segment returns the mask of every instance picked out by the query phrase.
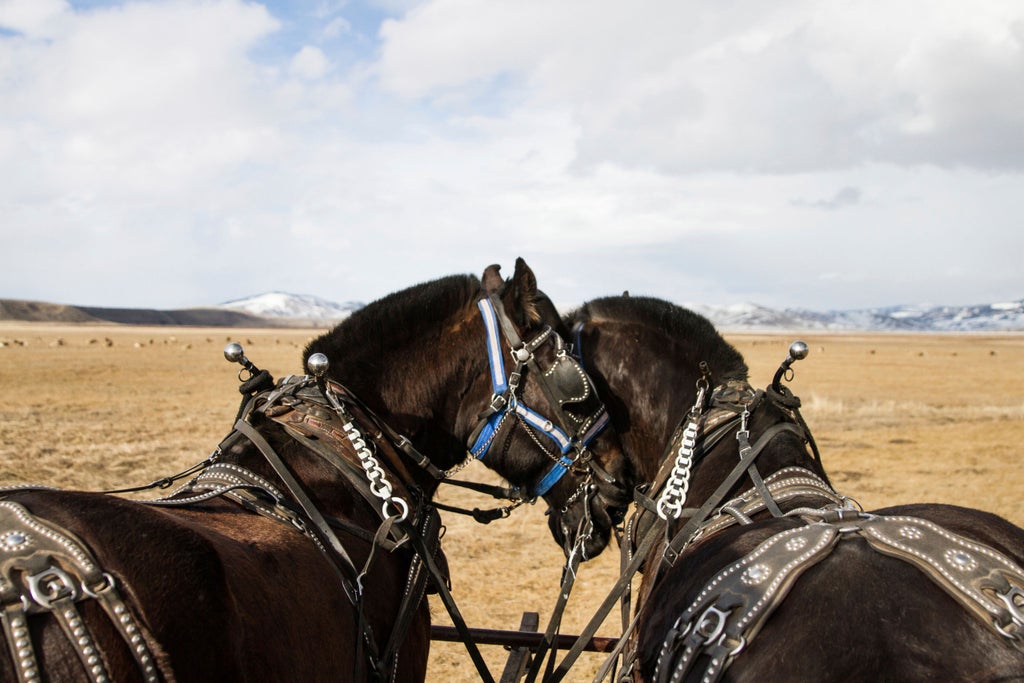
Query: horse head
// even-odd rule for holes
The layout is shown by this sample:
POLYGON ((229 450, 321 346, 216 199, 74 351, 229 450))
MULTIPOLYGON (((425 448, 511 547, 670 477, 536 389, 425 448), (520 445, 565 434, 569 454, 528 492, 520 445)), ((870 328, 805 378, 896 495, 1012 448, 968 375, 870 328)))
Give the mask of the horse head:
MULTIPOLYGON (((482 278, 450 278, 401 291, 364 308, 306 347, 305 361, 318 352, 329 357, 329 377, 349 388, 425 454, 445 478, 470 454, 513 484, 524 501, 542 496, 551 507, 575 518, 580 531, 590 531, 579 520, 592 520, 594 529, 581 542, 592 548, 605 545, 617 510, 628 504, 628 489, 620 484, 628 467, 617 437, 589 378, 567 350, 565 326, 552 303, 538 287, 534 272, 518 258, 513 276, 503 280, 498 266, 487 267, 482 278)), ((420 473, 423 488, 431 493, 438 482, 420 473)))
MULTIPOLYGON (((602 298, 589 302, 566 318, 579 357, 605 403, 638 483, 645 487, 655 482, 664 462, 677 456, 685 418, 700 401, 702 413, 715 402, 721 415, 741 416, 742 402, 760 394, 752 390, 742 398, 732 390, 747 385, 748 368, 741 356, 717 331, 705 317, 657 298, 623 296, 602 298), (735 404, 727 408, 724 403, 731 399, 735 404)), ((736 462, 735 432, 725 441, 733 443, 731 454, 724 454, 730 446, 721 446, 712 457, 694 457, 692 476, 687 472, 688 501, 699 503, 709 497, 736 462)), ((762 458, 773 471, 791 462, 806 465, 806 450, 787 434, 767 445, 762 458)), ((779 401, 764 400, 748 427, 759 434, 762 424, 785 419, 779 401)), ((553 532, 565 526, 557 514, 550 519, 553 532)))
POLYGON ((578 546, 582 558, 592 558, 606 546, 613 527, 621 520, 630 499, 630 469, 597 390, 566 342, 568 332, 549 298, 537 289, 533 276, 520 260, 512 278, 503 282, 498 266, 490 266, 481 278, 486 296, 478 302, 487 332, 491 377, 491 398, 466 444, 470 453, 511 481, 529 481, 523 492, 525 498, 543 497, 549 506, 550 519, 559 518, 561 526, 555 536, 568 557, 578 546), (501 441, 503 427, 505 440, 525 437, 534 444, 514 455, 501 441), (496 362, 500 328, 510 352, 504 364, 496 362), (515 386, 522 387, 517 397, 515 386))

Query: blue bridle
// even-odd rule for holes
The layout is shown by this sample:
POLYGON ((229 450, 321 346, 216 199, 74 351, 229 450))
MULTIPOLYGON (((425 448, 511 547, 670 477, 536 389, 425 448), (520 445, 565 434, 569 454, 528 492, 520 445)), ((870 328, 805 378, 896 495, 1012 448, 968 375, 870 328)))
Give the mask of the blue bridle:
POLYGON ((564 342, 549 326, 529 343, 521 342, 511 324, 504 315, 504 309, 495 295, 477 301, 488 337, 486 341, 492 387, 492 401, 473 437, 469 452, 478 459, 484 460, 503 420, 512 414, 540 434, 549 438, 560 453, 549 470, 530 490, 530 496, 543 496, 560 480, 592 441, 609 422, 609 417, 602 403, 594 413, 579 421, 569 417, 562 408, 562 404, 596 396, 589 379, 576 360, 564 352, 564 342), (528 365, 535 365, 534 351, 549 340, 556 344, 556 364, 546 372, 538 371, 538 379, 550 401, 560 425, 531 409, 520 401, 516 394, 523 370, 528 365), (551 387, 554 375, 559 363, 570 363, 570 379, 581 382, 579 395, 557 395, 556 390, 564 387, 551 387), (503 328, 508 338, 515 366, 510 376, 506 378, 500 334, 503 328), (573 429, 566 425, 571 422, 579 422, 573 429))

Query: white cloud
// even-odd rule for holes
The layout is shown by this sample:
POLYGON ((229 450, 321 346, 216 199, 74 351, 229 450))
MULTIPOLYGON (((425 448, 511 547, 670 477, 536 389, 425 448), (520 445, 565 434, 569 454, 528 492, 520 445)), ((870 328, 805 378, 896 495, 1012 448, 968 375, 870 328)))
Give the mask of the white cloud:
POLYGON ((572 302, 625 289, 678 300, 833 308, 923 300, 959 303, 1018 298, 1022 180, 1021 12, 1015 3, 982 0, 967 11, 948 1, 924 17, 912 2, 655 2, 647 3, 431 0, 406 8, 381 27, 380 44, 366 49, 372 12, 343 3, 315 4, 316 10, 289 16, 290 3, 260 4, 240 0, 111 2, 88 11, 53 2, 33 15, 25 3, 0 3, 0 19, 25 28, 0 35, 0 238, 6 260, 0 272, 0 295, 104 305, 175 306, 216 302, 274 288, 364 301, 425 279, 526 257, 557 301, 572 302))
POLYGON ((307 45, 302 47, 300 51, 293 57, 290 63, 290 74, 305 80, 314 80, 324 77, 330 68, 330 62, 322 50, 316 47, 307 45))
POLYGON ((245 51, 276 28, 276 22, 260 7, 228 0, 216 3, 185 2, 136 4, 77 13, 64 19, 61 36, 41 41, 18 41, 0 68, 1 98, 9 104, 3 126, 18 140, 6 148, 6 161, 21 167, 14 182, 32 180, 21 191, 33 193, 50 185, 55 193, 67 184, 92 193, 173 192, 208 179, 229 165, 258 158, 276 143, 271 109, 257 101, 262 74, 245 58, 245 51))
POLYGON ((643 4, 576 2, 474 2, 470 0, 432 0, 382 27, 382 55, 377 68, 382 86, 406 98, 471 97, 514 83, 522 89, 513 105, 566 108, 580 127, 579 160, 584 167, 607 162, 679 172, 740 168, 764 173, 845 167, 871 161, 905 164, 967 164, 981 168, 1021 167, 1024 162, 1024 134, 1024 125, 1024 31, 1024 4, 1011 0, 987 0, 969 5, 951 0, 922 5, 911 0, 764 3, 753 0, 728 5, 673 1, 643 4))
POLYGON ((0 0, 0 27, 15 31, 34 38, 49 36, 51 31, 56 30, 56 26, 70 8, 66 0, 0 0))

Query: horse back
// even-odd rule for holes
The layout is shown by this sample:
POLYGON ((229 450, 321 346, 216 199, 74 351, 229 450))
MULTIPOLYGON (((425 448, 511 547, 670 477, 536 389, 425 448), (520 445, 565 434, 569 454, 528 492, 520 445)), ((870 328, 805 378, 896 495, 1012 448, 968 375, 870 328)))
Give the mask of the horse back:
MULTIPOLYGON (((879 552, 855 534, 843 538, 821 561, 802 572, 759 631, 725 671, 722 681, 1024 681, 1024 645, 998 634, 911 563, 879 552)), ((775 534, 797 527, 796 521, 771 519, 727 529, 698 542, 661 576, 639 637, 640 667, 647 680, 652 680, 664 639, 676 620, 721 570, 741 559, 775 534)), ((994 549, 1024 567, 1024 530, 990 513, 947 505, 921 504, 881 509, 874 514, 914 517, 931 521, 956 534, 994 549)), ((696 666, 687 680, 699 680, 704 667, 696 666)))
MULTIPOLYGON (((35 515, 77 536, 113 581, 122 598, 135 617, 166 681, 225 681, 352 680, 358 631, 354 612, 329 561, 306 537, 282 523, 257 516, 227 501, 204 503, 202 509, 158 508, 102 494, 36 490, 3 495, 35 515)), ((87 681, 57 621, 44 613, 27 618, 40 665, 50 680, 87 681)), ((139 668, 96 601, 84 600, 79 609, 116 681, 142 680, 139 668)), ((400 585, 403 577, 386 562, 375 565, 374 588, 400 585)), ((6 649, 0 659, 0 680, 16 680, 6 649)), ((355 558, 365 558, 364 541, 349 539, 355 558)), ((382 590, 380 600, 387 603, 391 590, 382 590)), ((419 668, 418 662, 405 662, 410 669, 419 668)))

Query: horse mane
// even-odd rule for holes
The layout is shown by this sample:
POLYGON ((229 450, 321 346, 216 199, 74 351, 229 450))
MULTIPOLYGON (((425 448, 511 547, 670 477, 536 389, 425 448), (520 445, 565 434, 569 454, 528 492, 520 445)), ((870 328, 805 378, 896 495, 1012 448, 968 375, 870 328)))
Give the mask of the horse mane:
POLYGON ((699 357, 707 362, 714 371, 716 381, 727 379, 747 379, 749 370, 741 354, 722 337, 710 320, 694 311, 658 298, 626 295, 597 298, 590 301, 568 316, 568 320, 577 322, 602 321, 656 328, 679 343, 686 343, 694 349, 699 349, 699 357))
POLYGON ((391 352, 412 346, 437 348, 431 341, 438 338, 447 330, 440 322, 460 312, 473 302, 481 289, 481 281, 474 275, 451 275, 395 292, 373 302, 356 311, 329 331, 307 344, 303 354, 303 366, 310 355, 318 352, 326 354, 332 360, 331 375, 346 383, 359 383, 361 379, 369 379, 379 376, 381 361, 391 352))

